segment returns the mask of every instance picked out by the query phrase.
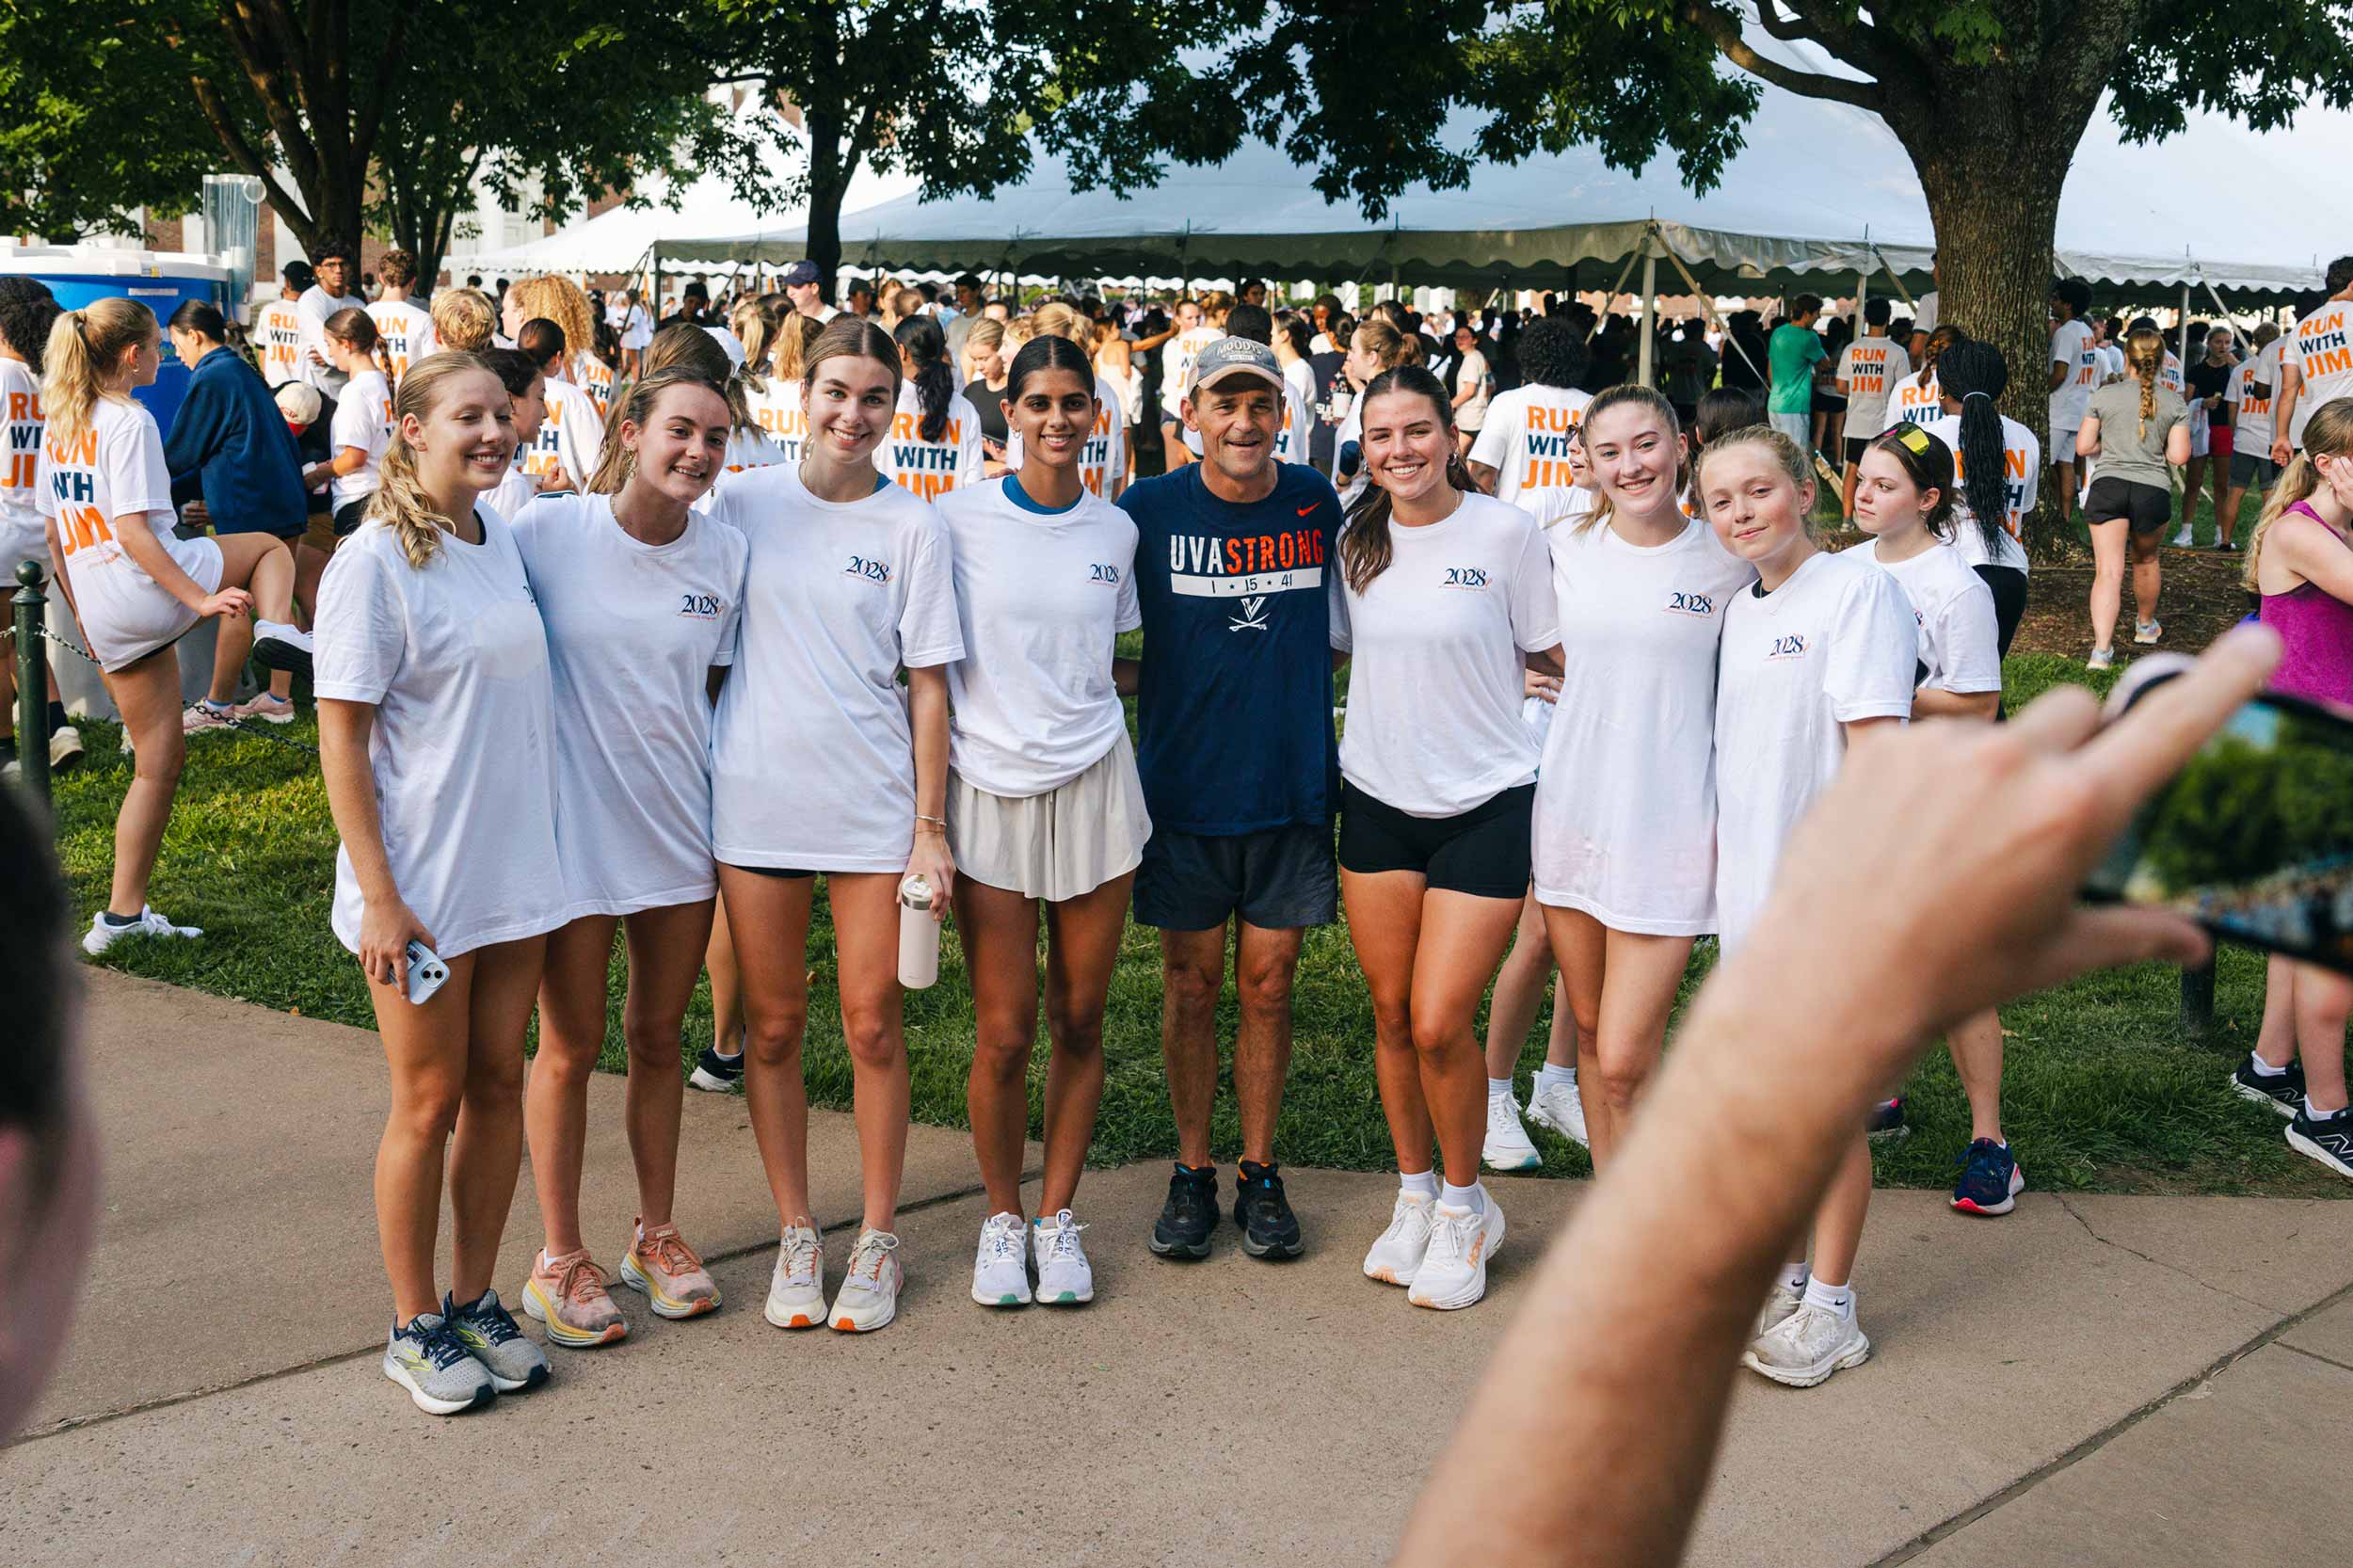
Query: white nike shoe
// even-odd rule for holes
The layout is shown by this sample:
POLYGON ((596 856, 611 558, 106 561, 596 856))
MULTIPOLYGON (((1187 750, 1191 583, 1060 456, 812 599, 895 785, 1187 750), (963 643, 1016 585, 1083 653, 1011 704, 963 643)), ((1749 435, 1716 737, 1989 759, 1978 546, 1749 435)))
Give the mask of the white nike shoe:
POLYGON ((1520 1108, 1511 1092, 1489 1092, 1487 1124, 1482 1151, 1482 1163, 1492 1171, 1510 1172, 1541 1168, 1544 1159, 1529 1137, 1521 1120, 1520 1108))
POLYGON ((1772 1380, 1796 1388, 1818 1385, 1839 1369, 1857 1366, 1868 1358, 1871 1346, 1851 1313, 1843 1314, 1808 1303, 1801 1303, 1797 1310, 1756 1338, 1742 1359, 1745 1365, 1772 1380))
POLYGON ((1362 1269, 1367 1277, 1401 1287, 1410 1287, 1429 1247, 1434 1220, 1435 1199, 1401 1192, 1397 1195, 1389 1225, 1368 1252, 1362 1269))
POLYGON ((1027 1305, 1032 1302, 1020 1215, 1003 1211, 987 1217, 982 1228, 975 1260, 971 1296, 975 1304, 994 1307, 1027 1305))
POLYGON ((1528 1120, 1582 1146, 1590 1146, 1584 1110, 1577 1083, 1573 1078, 1567 1084, 1539 1085, 1532 1094, 1527 1113, 1528 1120))
POLYGON ((1443 1310, 1465 1308, 1484 1298, 1488 1264, 1504 1240, 1506 1226, 1499 1202, 1489 1192, 1483 1212, 1451 1209, 1441 1204, 1435 1208, 1430 1242, 1408 1295, 1413 1305, 1443 1310))
POLYGON ((100 954, 116 942, 128 937, 142 936, 194 939, 203 936, 200 928, 176 925, 149 906, 143 906, 140 918, 127 924, 114 924, 103 910, 93 916, 90 929, 82 941, 83 951, 94 956, 100 954))

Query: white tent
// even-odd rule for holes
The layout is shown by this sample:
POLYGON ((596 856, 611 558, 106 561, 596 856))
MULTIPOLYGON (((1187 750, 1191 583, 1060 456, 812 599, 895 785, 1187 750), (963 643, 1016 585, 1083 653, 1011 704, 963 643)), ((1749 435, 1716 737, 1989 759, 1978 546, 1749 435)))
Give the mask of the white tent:
MULTIPOLYGON (((1669 155, 1657 156, 1640 175, 1609 168, 1593 147, 1481 168, 1464 191, 1411 187, 1380 223, 1368 223, 1353 202, 1328 203, 1280 151, 1254 142, 1216 167, 1173 168, 1161 185, 1125 197, 1073 190, 1065 167, 1040 149, 1030 179, 992 196, 924 202, 916 195, 844 213, 843 257, 848 264, 1048 273, 1352 278, 1461 285, 1608 286, 1656 234, 1661 282, 1718 293, 1761 293, 1804 280, 1833 282, 1887 263, 1913 292, 1925 287, 1932 230, 1914 170, 1891 131, 1873 114, 1769 87, 1716 189, 1693 196, 1669 155)), ((2059 266, 2106 285, 2214 286, 2248 304, 2314 285, 2326 259, 2353 248, 2353 231, 2331 224, 2327 204, 2293 197, 2340 184, 2353 115, 2308 109, 2292 134, 2259 136, 2218 117, 2196 117, 2187 132, 2156 146, 2126 146, 2103 111, 2085 138, 2061 199, 2059 266), (2256 226, 2228 217, 2244 193, 2275 193, 2256 226)), ((806 232, 766 226, 668 242, 665 255, 778 262, 804 254, 806 232)), ((1813 71, 1844 72, 1817 53, 1758 36, 1751 41, 1813 71)), ((1465 145, 1472 121, 1453 127, 1465 145)))

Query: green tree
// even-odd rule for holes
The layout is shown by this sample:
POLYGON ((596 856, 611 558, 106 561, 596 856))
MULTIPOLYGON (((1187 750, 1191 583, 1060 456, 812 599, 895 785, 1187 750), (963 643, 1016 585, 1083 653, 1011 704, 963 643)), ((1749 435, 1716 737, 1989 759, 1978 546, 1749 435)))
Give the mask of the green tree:
POLYGON ((0 234, 38 234, 62 244, 94 232, 138 232, 138 210, 168 219, 193 210, 203 172, 217 161, 217 149, 202 125, 191 122, 184 104, 154 90, 152 52, 142 45, 136 18, 127 17, 116 26, 68 25, 64 17, 13 4, 0 8, 0 234))
POLYGON ((840 218, 850 183, 860 169, 908 171, 930 196, 989 191, 1028 172, 1031 133, 1075 160, 1084 178, 1124 189, 1157 179, 1160 152, 1203 159, 1232 150, 1241 122, 1221 82, 1185 68, 1179 51, 1224 38, 1258 10, 1250 0, 712 0, 722 30, 716 53, 728 63, 721 80, 757 85, 770 102, 764 130, 784 155, 761 192, 779 202, 807 202, 808 253, 829 293, 840 261, 840 218))
MULTIPOLYGON (((1764 83, 1879 114, 1911 156, 1937 232, 1943 314, 2003 348, 2011 369, 2006 411, 2041 432, 2046 423, 2047 301, 2061 184, 2104 91, 2127 136, 2156 138, 2182 128, 2190 110, 2221 110, 2263 130, 2284 126, 2306 103, 2353 104, 2353 5, 2342 0, 1949 0, 1867 9, 1856 0, 1764 0, 1755 24, 1772 39, 1818 50, 1843 71, 1804 70, 1760 52, 1743 32, 1747 8, 1726 0, 1302 0, 1267 9, 1242 46, 1214 69, 1256 134, 1316 164, 1319 190, 1356 197, 1370 217, 1409 183, 1465 185, 1472 165, 1442 137, 1448 109, 1487 110, 1475 156, 1509 161, 1534 149, 1594 142, 1616 166, 1638 168, 1661 146, 1673 150, 1686 181, 1704 192, 1717 178, 1764 83)), ((2033 542, 2048 544, 2039 518, 2033 542)))

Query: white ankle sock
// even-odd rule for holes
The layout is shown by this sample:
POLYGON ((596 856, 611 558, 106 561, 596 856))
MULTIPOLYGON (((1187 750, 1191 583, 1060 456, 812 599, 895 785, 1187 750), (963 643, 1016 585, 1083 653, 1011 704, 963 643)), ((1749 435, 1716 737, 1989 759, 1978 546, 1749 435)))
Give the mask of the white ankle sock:
POLYGON ((2265 1062, 2258 1054, 2250 1053, 2250 1065, 2256 1075, 2267 1079, 2284 1077, 2289 1070, 2286 1064, 2274 1066, 2265 1062))
POLYGON ((1433 1169, 1420 1173, 1400 1173, 1401 1191, 1407 1194, 1434 1200, 1438 1197, 1439 1186, 1437 1174, 1433 1169))
POLYGON ((1780 1275, 1782 1285, 1794 1291, 1801 1292, 1806 1289, 1809 1280, 1808 1265, 1802 1261, 1786 1264, 1780 1275))
POLYGON ((1508 1078, 1499 1080, 1489 1077, 1487 1083, 1490 1096, 1514 1097, 1514 1080, 1508 1078))
POLYGON ((1854 1294, 1850 1285, 1832 1286, 1813 1278, 1806 1285, 1803 1295, 1804 1304, 1835 1313, 1844 1318, 1852 1318, 1854 1309, 1854 1294))
POLYGON ((1575 1066, 1556 1066, 1546 1063, 1539 1068, 1536 1080, 1536 1089, 1541 1090, 1556 1086, 1561 1086, 1574 1089, 1577 1083, 1577 1074, 1575 1066))
POLYGON ((1439 1201, 1447 1207, 1483 1214, 1486 1205, 1483 1184, 1476 1183, 1466 1187, 1457 1187, 1449 1183, 1443 1186, 1439 1201))

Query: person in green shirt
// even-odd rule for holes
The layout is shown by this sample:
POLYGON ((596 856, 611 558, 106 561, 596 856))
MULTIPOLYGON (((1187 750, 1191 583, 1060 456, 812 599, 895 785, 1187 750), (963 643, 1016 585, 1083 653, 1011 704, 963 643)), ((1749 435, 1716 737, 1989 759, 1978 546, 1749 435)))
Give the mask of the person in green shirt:
POLYGON ((1811 407, 1817 368, 1826 360, 1826 352, 1815 327, 1823 307, 1820 297, 1806 293, 1792 300, 1793 316, 1773 330, 1769 343, 1771 383, 1768 406, 1769 423, 1791 438, 1801 450, 1811 453, 1811 407))

